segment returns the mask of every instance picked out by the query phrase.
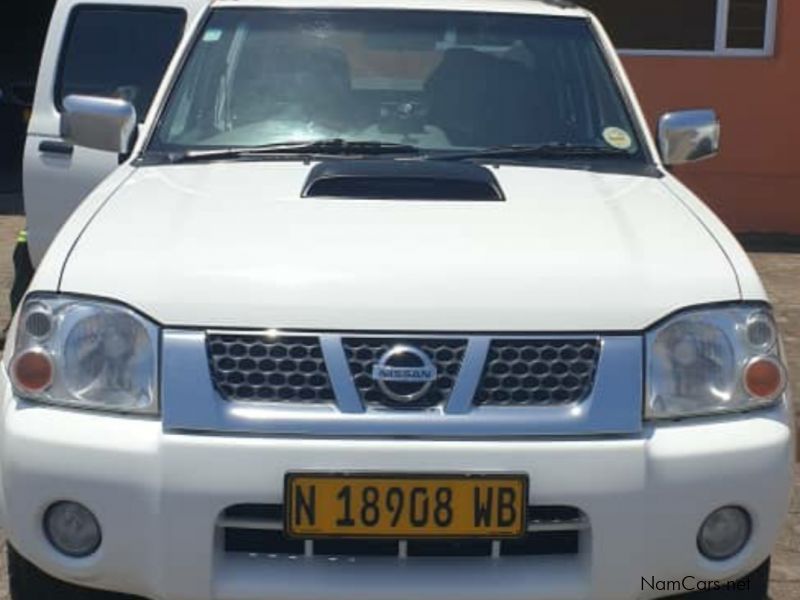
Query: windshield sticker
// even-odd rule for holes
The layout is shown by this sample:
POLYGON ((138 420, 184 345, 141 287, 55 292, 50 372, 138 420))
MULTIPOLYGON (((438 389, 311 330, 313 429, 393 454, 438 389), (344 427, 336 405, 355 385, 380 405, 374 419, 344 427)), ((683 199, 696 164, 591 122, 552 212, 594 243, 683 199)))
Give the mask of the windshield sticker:
POLYGON ((223 33, 221 29, 209 29, 204 33, 203 38, 203 42, 216 42, 220 40, 223 33))
POLYGON ((627 150, 631 148, 633 144, 633 141, 629 133, 622 129, 617 127, 608 127, 603 132, 603 136, 605 140, 611 147, 622 150, 627 150))

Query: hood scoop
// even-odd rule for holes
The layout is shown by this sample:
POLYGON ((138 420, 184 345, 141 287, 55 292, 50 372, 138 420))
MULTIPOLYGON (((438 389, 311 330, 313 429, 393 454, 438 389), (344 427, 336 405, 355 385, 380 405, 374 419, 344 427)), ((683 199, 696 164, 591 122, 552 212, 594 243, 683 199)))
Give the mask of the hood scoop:
POLYGON ((505 201, 504 193, 494 175, 485 167, 471 163, 455 163, 432 160, 336 160, 319 163, 310 171, 301 195, 305 198, 323 198, 432 201, 505 201))

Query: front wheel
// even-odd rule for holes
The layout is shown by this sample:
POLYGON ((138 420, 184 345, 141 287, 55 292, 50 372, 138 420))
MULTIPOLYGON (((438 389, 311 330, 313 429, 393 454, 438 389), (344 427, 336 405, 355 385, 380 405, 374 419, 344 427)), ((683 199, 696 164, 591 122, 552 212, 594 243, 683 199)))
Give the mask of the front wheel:
POLYGON ((47 575, 17 553, 11 546, 7 546, 8 562, 8 576, 11 600, 142 600, 130 596, 103 592, 81 588, 55 579, 47 575))

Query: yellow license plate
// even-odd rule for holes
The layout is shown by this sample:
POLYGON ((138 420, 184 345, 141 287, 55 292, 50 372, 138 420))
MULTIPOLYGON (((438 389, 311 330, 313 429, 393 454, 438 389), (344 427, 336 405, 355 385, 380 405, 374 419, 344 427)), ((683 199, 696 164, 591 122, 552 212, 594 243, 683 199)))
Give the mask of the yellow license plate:
POLYGON ((339 475, 327 474, 288 474, 286 478, 285 503, 285 531, 289 537, 310 539, 331 537, 352 538, 486 538, 499 539, 519 537, 525 533, 528 485, 526 476, 510 475, 415 475, 411 476, 362 474, 339 475))

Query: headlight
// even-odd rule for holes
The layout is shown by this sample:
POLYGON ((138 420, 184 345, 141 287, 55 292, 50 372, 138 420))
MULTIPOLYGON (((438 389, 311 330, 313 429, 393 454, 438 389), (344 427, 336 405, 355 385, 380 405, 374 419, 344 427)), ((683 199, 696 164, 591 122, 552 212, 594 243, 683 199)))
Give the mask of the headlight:
POLYGON ((10 362, 9 374, 16 393, 25 399, 54 404, 127 413, 158 414, 157 388, 158 327, 130 309, 107 302, 52 295, 33 295, 27 300, 21 311, 14 354, 10 362))
POLYGON ((685 313, 670 320, 647 335, 647 381, 646 416, 653 419, 673 418, 752 410, 774 404, 786 390, 786 369, 781 361, 779 338, 773 317, 767 308, 750 306, 701 310, 685 313))

